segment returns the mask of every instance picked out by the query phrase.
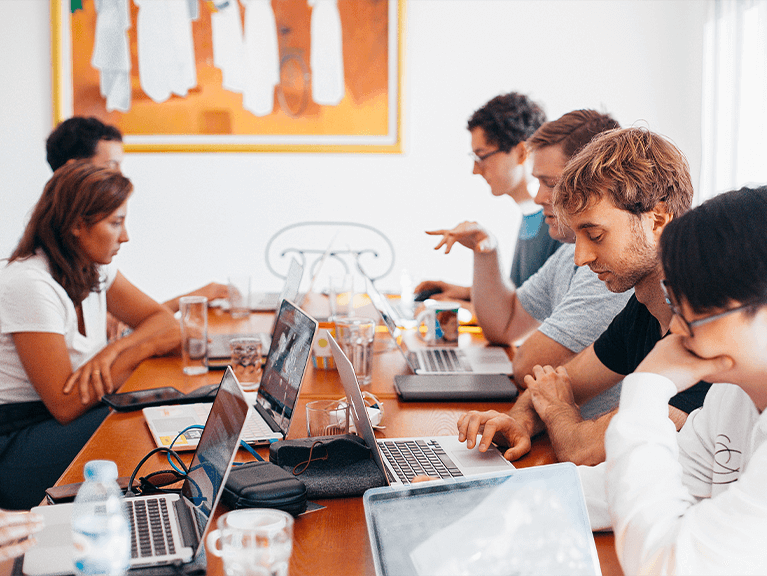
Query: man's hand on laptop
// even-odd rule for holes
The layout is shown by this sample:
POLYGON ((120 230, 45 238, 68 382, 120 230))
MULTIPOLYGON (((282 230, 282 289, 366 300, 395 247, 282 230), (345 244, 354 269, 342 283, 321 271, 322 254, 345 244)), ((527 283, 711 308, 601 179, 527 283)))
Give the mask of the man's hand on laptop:
POLYGON ((459 441, 466 442, 467 448, 472 449, 477 445, 480 452, 484 452, 488 450, 493 442, 499 446, 508 448, 503 454, 506 459, 512 461, 516 460, 528 453, 531 447, 531 435, 526 428, 512 416, 491 410, 483 412, 473 411, 463 415, 458 421, 459 441), (477 443, 477 437, 481 433, 481 440, 477 443))
POLYGON ((430 235, 440 235, 443 237, 435 248, 437 250, 444 246, 446 255, 450 252, 454 244, 457 242, 476 252, 491 252, 497 247, 497 240, 486 230, 476 222, 470 221, 466 221, 451 229, 444 229, 429 231, 425 232, 430 235))

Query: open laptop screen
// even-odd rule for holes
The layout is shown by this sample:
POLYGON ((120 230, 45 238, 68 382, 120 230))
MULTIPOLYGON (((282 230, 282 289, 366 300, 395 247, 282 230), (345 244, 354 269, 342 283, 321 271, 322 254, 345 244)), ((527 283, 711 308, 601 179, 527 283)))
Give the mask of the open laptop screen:
POLYGON ((237 449, 242 429, 248 410, 248 405, 241 392, 235 376, 229 367, 224 375, 184 483, 182 487, 182 495, 194 519, 200 543, 221 492, 221 488, 237 449))
POLYGON ((288 300, 283 300, 277 317, 278 319, 272 337, 270 350, 261 380, 257 401, 271 416, 280 427, 283 435, 287 435, 288 429, 309 355, 316 326, 316 321, 307 315, 288 300))

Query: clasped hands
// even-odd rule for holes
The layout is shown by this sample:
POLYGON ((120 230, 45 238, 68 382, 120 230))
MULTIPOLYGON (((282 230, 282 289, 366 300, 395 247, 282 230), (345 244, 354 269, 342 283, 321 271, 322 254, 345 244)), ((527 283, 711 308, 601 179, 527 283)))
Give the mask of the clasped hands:
POLYGON ((476 445, 481 453, 489 449, 492 443, 505 448, 504 457, 511 461, 519 459, 530 451, 532 438, 539 430, 535 414, 546 424, 559 415, 567 413, 580 419, 580 411, 574 400, 570 380, 564 367, 554 368, 550 366, 534 366, 532 374, 525 376, 526 391, 521 394, 514 408, 507 414, 494 411, 472 411, 462 416, 458 421, 459 441, 466 442, 467 448, 473 449, 476 445), (481 435, 481 440, 477 443, 477 435, 481 435))
MULTIPOLYGON (((77 387, 83 405, 90 404, 92 397, 99 401, 103 395, 114 392, 118 387, 114 382, 112 376, 113 365, 122 352, 131 346, 140 344, 129 343, 129 336, 109 344, 72 373, 67 380, 62 390, 63 394, 68 395, 77 387)), ((172 327, 163 328, 153 334, 151 339, 152 355, 163 355, 177 350, 180 344, 180 333, 178 327, 175 323, 172 327)))

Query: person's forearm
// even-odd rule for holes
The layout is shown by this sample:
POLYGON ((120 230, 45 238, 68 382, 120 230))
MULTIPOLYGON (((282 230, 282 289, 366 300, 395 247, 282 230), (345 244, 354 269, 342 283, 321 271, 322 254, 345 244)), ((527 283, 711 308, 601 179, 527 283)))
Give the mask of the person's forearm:
POLYGON ((112 366, 111 372, 113 381, 117 388, 121 385, 142 361, 150 357, 165 354, 176 348, 180 343, 180 328, 178 323, 168 311, 162 310, 148 317, 129 335, 109 345, 117 347, 118 355, 112 366))
POLYGON ((575 464, 593 466, 605 461, 605 452, 604 441, 605 433, 610 421, 614 415, 615 411, 606 414, 595 420, 583 420, 577 408, 571 409, 564 406, 559 406, 549 411, 543 418, 546 425, 551 443, 558 461, 563 462, 567 461, 575 464))
POLYGON ((179 296, 164 302, 163 305, 164 306, 174 313, 179 311, 180 307, 180 300, 182 296, 179 296))
POLYGON ((509 413, 517 422, 525 428, 531 438, 545 429, 544 423, 540 418, 534 408, 530 392, 526 390, 518 395, 518 398, 509 413))
POLYGON ((471 296, 478 322, 486 339, 493 343, 508 345, 511 341, 508 336, 509 329, 512 323, 514 312, 515 288, 511 284, 506 282, 501 273, 497 249, 484 253, 474 252, 474 272, 471 296))

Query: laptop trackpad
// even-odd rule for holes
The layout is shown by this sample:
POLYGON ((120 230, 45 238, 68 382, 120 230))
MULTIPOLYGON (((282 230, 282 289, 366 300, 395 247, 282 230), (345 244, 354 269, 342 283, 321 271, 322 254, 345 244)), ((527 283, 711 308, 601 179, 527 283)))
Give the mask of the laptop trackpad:
POLYGON ((486 452, 480 452, 476 448, 469 450, 464 443, 458 441, 457 436, 440 438, 440 443, 445 449, 453 460, 457 464, 464 470, 464 473, 480 473, 496 471, 507 470, 514 467, 508 461, 504 459, 501 453, 493 447, 486 452))

